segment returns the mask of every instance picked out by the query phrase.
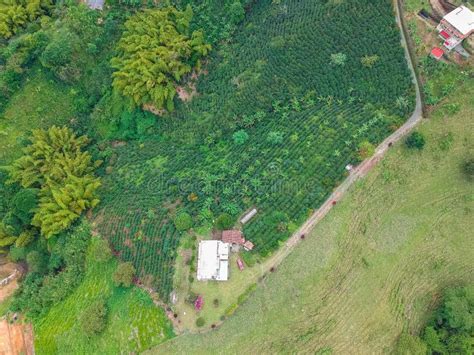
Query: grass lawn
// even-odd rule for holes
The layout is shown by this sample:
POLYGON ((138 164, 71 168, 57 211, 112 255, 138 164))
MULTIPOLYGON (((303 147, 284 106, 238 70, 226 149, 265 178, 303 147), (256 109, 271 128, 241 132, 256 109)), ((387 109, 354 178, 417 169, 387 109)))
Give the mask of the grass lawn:
MULTIPOLYGON (((35 349, 38 354, 48 354, 57 353, 68 354, 72 353, 91 354, 110 354, 138 352, 156 345, 173 336, 172 328, 163 310, 155 305, 147 293, 136 287, 126 289, 114 287, 112 276, 116 268, 117 262, 115 258, 105 263, 99 263, 95 261, 88 255, 86 276, 84 280, 75 292, 62 302, 54 306, 46 316, 34 324, 35 332, 35 349), (106 299, 108 312, 106 329, 98 336, 89 339, 83 332, 78 320, 85 308, 98 298, 106 299)), ((97 242, 94 237, 92 243, 97 242)))
MULTIPOLYGON (((220 324, 223 316, 228 316, 232 313, 231 309, 235 309, 239 303, 239 297, 255 284, 268 268, 267 263, 257 264, 252 267, 246 266, 244 270, 240 271, 237 265, 238 254, 232 253, 230 257, 229 280, 225 282, 201 281, 196 280, 196 272, 191 272, 190 267, 186 262, 191 253, 191 249, 186 249, 180 248, 177 259, 174 279, 175 287, 178 296, 177 301, 173 308, 178 316, 178 331, 197 331, 201 330, 196 325, 197 318, 202 317, 205 321, 204 329, 209 328, 213 324, 220 324), (199 312, 195 310, 194 305, 186 301, 190 291, 196 295, 202 296, 204 302, 202 308, 199 312), (193 282, 188 281, 190 275, 194 278, 193 282)), ((194 263, 197 264, 197 254, 194 263)))
POLYGON ((40 128, 46 128, 54 124, 59 125, 63 124, 74 118, 73 97, 73 93, 63 85, 49 79, 45 73, 40 70, 35 70, 20 90, 13 96, 5 110, 0 116, 0 166, 7 164, 16 158, 21 154, 20 146, 22 141, 31 129, 40 128))
POLYGON ((419 129, 428 139, 424 151, 410 151, 402 144, 396 145, 382 162, 363 180, 356 184, 349 193, 293 252, 274 273, 263 280, 255 292, 241 308, 218 329, 202 334, 184 334, 154 349, 152 353, 238 353, 315 352, 319 350, 331 350, 335 353, 381 353, 392 348, 403 329, 415 333, 421 329, 430 312, 437 304, 444 287, 474 282, 472 263, 474 256, 474 241, 472 237, 474 226, 474 203, 473 184, 462 175, 460 167, 463 161, 474 154, 474 84, 471 80, 457 90, 419 129), (459 104, 460 111, 451 116, 443 107, 450 103, 459 104))

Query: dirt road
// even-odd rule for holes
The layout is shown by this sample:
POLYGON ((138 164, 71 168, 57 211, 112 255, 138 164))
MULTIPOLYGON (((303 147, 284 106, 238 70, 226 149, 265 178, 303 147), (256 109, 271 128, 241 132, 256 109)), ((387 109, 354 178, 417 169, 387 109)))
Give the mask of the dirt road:
POLYGON ((373 156, 365 160, 351 172, 341 185, 339 185, 321 207, 313 213, 309 219, 292 235, 285 245, 272 255, 269 260, 265 262, 265 265, 271 265, 275 267, 281 263, 292 250, 301 240, 301 234, 308 235, 319 221, 328 213, 337 201, 341 199, 344 195, 355 182, 366 175, 382 158, 391 145, 398 141, 412 130, 422 119, 422 103, 419 85, 411 59, 407 43, 402 26, 398 4, 398 0, 393 2, 396 13, 396 21, 400 28, 402 46, 404 49, 407 62, 412 75, 413 82, 416 90, 416 103, 415 110, 407 121, 396 131, 382 142, 377 148, 373 156))

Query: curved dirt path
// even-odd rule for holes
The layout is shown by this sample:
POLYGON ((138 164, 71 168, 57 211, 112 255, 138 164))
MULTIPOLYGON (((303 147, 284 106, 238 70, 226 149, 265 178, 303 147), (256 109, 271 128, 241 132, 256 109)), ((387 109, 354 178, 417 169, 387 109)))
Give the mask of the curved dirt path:
POLYGON ((316 225, 344 195, 355 182, 367 175, 370 170, 381 160, 391 145, 397 142, 411 131, 422 119, 423 107, 420 90, 420 87, 410 55, 406 38, 403 30, 399 2, 401 0, 395 0, 393 4, 396 16, 396 21, 400 29, 402 46, 405 52, 405 56, 411 73, 416 92, 416 106, 411 116, 402 126, 383 141, 377 148, 373 156, 365 160, 351 171, 350 175, 333 192, 329 197, 291 237, 286 243, 264 262, 265 265, 278 266, 301 240, 301 235, 307 235, 313 230, 316 225))

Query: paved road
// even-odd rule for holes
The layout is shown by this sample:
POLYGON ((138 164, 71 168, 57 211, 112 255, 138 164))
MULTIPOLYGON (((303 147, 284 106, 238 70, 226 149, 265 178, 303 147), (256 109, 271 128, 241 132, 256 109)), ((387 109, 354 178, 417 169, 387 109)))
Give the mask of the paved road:
POLYGON ((334 201, 340 200, 353 184, 358 180, 366 175, 382 158, 391 145, 398 141, 412 130, 422 119, 422 103, 419 84, 410 55, 408 51, 408 47, 401 23, 400 14, 397 1, 400 0, 395 0, 394 5, 397 23, 400 28, 402 45, 405 51, 405 55, 411 72, 416 90, 416 103, 415 110, 407 121, 396 131, 382 142, 377 148, 373 156, 367 159, 354 169, 341 185, 339 185, 321 207, 313 213, 311 217, 307 220, 277 252, 271 256, 269 261, 273 268, 280 264, 284 259, 301 240, 301 234, 308 235, 330 210, 334 205, 334 201))

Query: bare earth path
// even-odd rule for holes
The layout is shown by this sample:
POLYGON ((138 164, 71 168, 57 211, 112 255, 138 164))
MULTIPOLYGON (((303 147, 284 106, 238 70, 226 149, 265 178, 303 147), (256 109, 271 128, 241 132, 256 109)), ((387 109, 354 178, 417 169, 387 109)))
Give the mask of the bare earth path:
POLYGON ((265 265, 270 265, 273 267, 279 265, 298 243, 301 239, 301 235, 307 235, 313 230, 317 223, 321 221, 331 209, 336 201, 341 199, 351 186, 358 180, 366 175, 383 157, 392 144, 398 141, 410 132, 422 119, 422 103, 419 85, 412 61, 410 55, 406 39, 402 27, 398 2, 399 0, 393 1, 396 14, 396 21, 400 28, 402 46, 405 50, 405 54, 408 65, 411 72, 416 91, 416 103, 415 110, 407 121, 396 131, 384 140, 377 148, 373 156, 365 160, 359 165, 351 171, 350 175, 346 178, 342 184, 337 187, 321 207, 313 213, 309 219, 294 233, 286 243, 265 262, 265 265))

